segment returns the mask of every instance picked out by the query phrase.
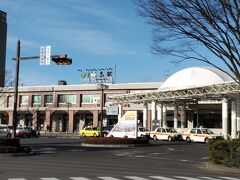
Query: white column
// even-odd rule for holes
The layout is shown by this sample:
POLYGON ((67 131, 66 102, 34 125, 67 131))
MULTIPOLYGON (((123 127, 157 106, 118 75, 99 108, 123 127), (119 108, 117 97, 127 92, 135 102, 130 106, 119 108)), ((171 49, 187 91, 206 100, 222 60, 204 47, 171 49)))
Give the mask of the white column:
POLYGON ((118 121, 120 121, 122 117, 122 105, 120 103, 118 106, 118 121))
POLYGON ((239 139, 240 137, 240 99, 237 99, 236 106, 237 121, 237 135, 239 139))
POLYGON ((224 139, 228 139, 228 102, 227 98, 223 98, 222 103, 222 128, 224 139))
POLYGON ((178 128, 178 107, 176 104, 174 107, 174 128, 178 128))
POLYGON ((147 124, 148 110, 148 104, 146 103, 144 104, 143 113, 143 127, 147 128, 147 124))
POLYGON ((158 104, 157 107, 157 118, 159 121, 160 127, 162 127, 163 115, 163 109, 161 104, 158 104))
POLYGON ((237 137, 237 121, 236 106, 236 101, 232 101, 231 104, 231 137, 232 139, 236 139, 237 137))
POLYGON ((184 105, 182 106, 181 107, 181 128, 186 128, 186 106, 184 105))
POLYGON ((165 105, 163 107, 163 127, 167 127, 167 109, 165 105))
POLYGON ((156 102, 154 101, 152 101, 152 102, 151 106, 152 104, 151 111, 151 117, 152 121, 155 120, 156 120, 156 102))

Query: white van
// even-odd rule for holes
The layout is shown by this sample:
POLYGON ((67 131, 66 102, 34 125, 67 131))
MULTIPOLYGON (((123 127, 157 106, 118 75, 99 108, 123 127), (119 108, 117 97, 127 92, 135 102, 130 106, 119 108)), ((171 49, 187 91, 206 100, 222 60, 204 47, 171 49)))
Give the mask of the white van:
MULTIPOLYGON (((112 137, 129 138, 136 138, 136 122, 132 120, 122 120, 117 123, 109 133, 107 136, 108 137, 112 137)), ((138 127, 138 137, 149 137, 150 132, 146 128, 140 127, 138 127)))

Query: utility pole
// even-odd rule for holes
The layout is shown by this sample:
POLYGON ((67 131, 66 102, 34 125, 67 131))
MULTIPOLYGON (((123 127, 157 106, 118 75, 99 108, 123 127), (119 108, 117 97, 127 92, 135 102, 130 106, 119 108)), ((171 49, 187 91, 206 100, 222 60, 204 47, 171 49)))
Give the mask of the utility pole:
POLYGON ((16 62, 16 66, 15 79, 15 83, 14 100, 13 114, 12 129, 12 138, 15 138, 16 136, 16 131, 17 119, 18 113, 17 113, 18 97, 18 88, 19 74, 20 58, 20 40, 18 40, 17 43, 17 47, 16 62))

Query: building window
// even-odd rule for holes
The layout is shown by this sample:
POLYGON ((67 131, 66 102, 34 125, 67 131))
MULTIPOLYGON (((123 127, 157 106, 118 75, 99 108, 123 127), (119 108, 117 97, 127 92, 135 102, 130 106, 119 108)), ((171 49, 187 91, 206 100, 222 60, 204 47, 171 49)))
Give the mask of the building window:
POLYGON ((101 102, 99 102, 100 100, 100 95, 98 94, 83 94, 82 97, 82 103, 91 104, 96 104, 101 102))
POLYGON ((41 104, 41 95, 33 95, 33 104, 41 104))
POLYGON ((29 96, 23 96, 25 95, 21 96, 20 97, 20 104, 22 105, 26 104, 24 105, 27 105, 29 100, 29 96))
POLYGON ((46 95, 45 98, 45 103, 48 104, 52 104, 53 102, 53 96, 51 95, 46 95))
POLYGON ((59 95, 58 98, 58 102, 61 104, 67 104, 68 103, 72 104, 76 104, 77 98, 77 96, 75 95, 59 95))

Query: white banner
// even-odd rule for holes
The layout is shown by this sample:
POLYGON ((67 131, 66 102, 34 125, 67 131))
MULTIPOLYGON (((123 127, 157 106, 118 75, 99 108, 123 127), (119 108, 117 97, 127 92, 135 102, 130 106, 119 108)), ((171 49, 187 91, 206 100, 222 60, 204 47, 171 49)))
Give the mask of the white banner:
POLYGON ((50 65, 51 59, 51 46, 46 46, 46 56, 45 65, 50 65))
POLYGON ((41 46, 40 49, 40 65, 44 65, 45 63, 45 46, 41 46))

